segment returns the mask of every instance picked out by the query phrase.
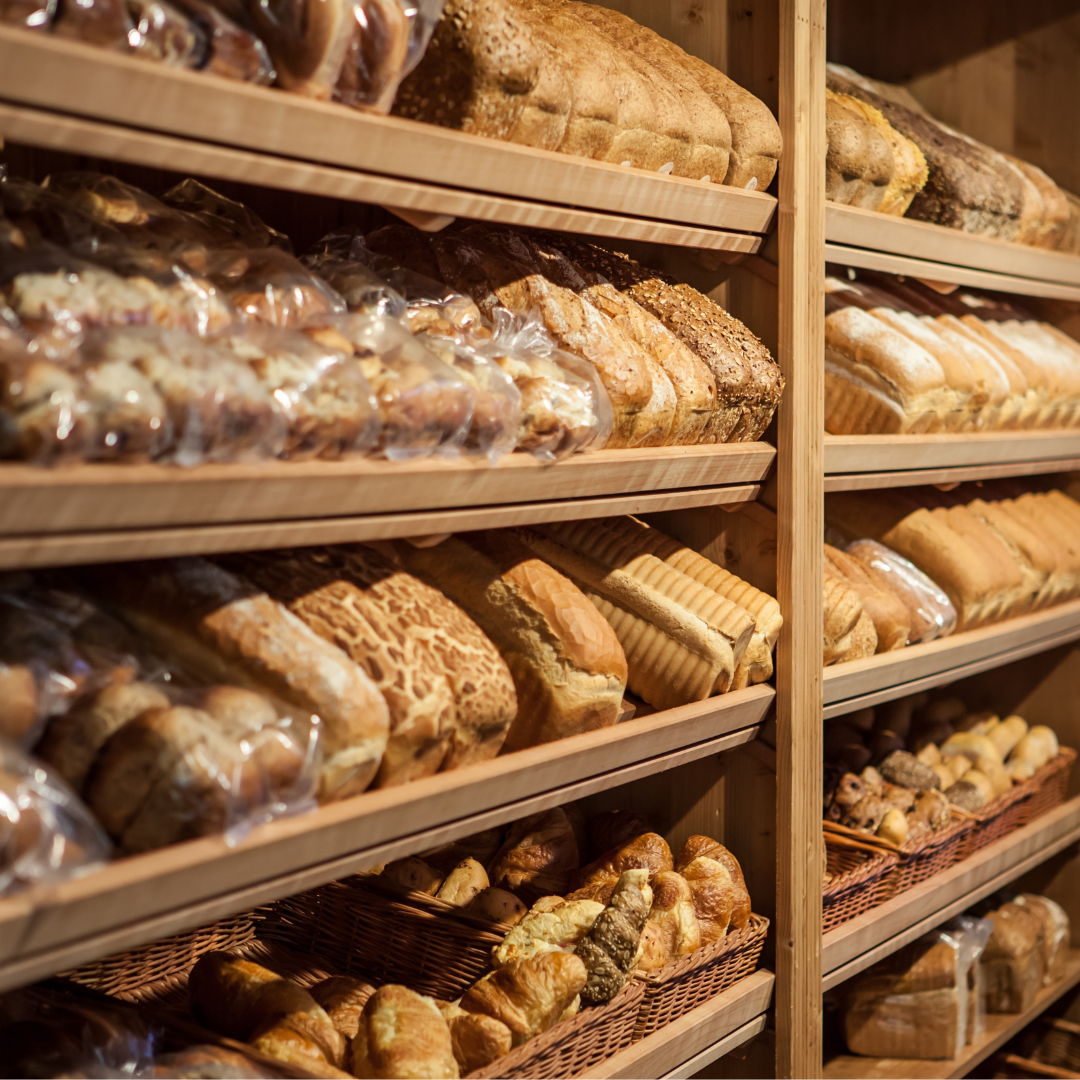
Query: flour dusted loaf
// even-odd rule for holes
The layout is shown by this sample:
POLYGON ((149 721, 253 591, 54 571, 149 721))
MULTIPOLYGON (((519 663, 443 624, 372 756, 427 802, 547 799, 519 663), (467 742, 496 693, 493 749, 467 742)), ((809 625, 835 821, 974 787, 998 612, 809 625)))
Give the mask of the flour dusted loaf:
POLYGON ((391 712, 391 734, 377 780, 381 786, 490 758, 498 753, 516 711, 516 696, 510 674, 494 646, 464 612, 439 592, 367 547, 360 545, 352 548, 307 549, 287 555, 234 556, 233 563, 285 604, 315 631, 347 652, 378 684, 391 712))
POLYGON ((310 630, 305 623, 248 581, 202 558, 177 559, 88 568, 79 577, 107 605, 114 608, 135 628, 178 659, 209 678, 267 691, 294 707, 319 716, 323 726, 323 764, 320 772, 319 799, 342 798, 365 789, 374 779, 387 744, 389 721, 387 705, 370 677, 342 651, 310 630))
POLYGON ((565 0, 451 0, 417 69, 402 82, 393 109, 398 115, 539 148, 697 179, 764 190, 772 180, 782 146, 778 124, 764 104, 715 69, 623 15, 607 9, 565 0))
POLYGON ((508 751, 615 724, 620 711, 627 677, 626 660, 616 634, 572 581, 540 560, 514 536, 501 532, 458 534, 431 548, 418 548, 404 541, 393 542, 393 550, 410 571, 430 582, 469 613, 502 655, 514 680, 519 708, 503 745, 508 751))

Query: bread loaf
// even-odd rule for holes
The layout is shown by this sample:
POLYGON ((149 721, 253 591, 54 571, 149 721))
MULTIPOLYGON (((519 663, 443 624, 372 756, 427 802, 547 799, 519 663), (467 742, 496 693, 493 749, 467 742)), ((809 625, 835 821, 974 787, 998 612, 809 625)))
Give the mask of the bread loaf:
POLYGON ((538 559, 514 537, 503 533, 474 533, 457 535, 432 548, 416 548, 404 542, 394 542, 393 549, 409 570, 428 580, 468 612, 498 649, 514 678, 519 710, 504 743, 505 750, 515 750, 615 724, 620 712, 627 674, 625 657, 614 631, 577 587, 567 578, 538 559))
POLYGON ((357 1034, 351 1045, 351 1071, 355 1077, 456 1080, 460 1072, 454 1056, 450 1031, 435 1001, 400 985, 390 984, 379 988, 367 1001, 360 1018, 357 1034))
POLYGON ((627 560, 624 545, 600 523, 542 526, 541 530, 515 530, 515 534, 529 550, 568 575, 613 626, 627 657, 630 690, 657 708, 671 708, 727 690, 733 678, 737 653, 740 659, 753 631, 753 622, 745 611, 647 553, 627 560))
POLYGON ((993 931, 986 945, 980 964, 984 981, 984 996, 987 1013, 1022 1013, 1032 1007, 1042 985, 1045 934, 1043 920, 1029 906, 1009 901, 988 916, 993 924, 993 931))
POLYGON ((877 652, 886 652, 901 648, 907 644, 910 631, 910 618, 905 605, 896 594, 880 587, 865 567, 856 559, 846 553, 825 544, 825 563, 835 575, 845 581, 857 593, 864 612, 873 622, 877 637, 877 652))
POLYGON ((848 108, 846 102, 856 100, 844 95, 838 95, 826 89, 826 198, 830 201, 871 210, 877 209, 894 177, 896 167, 890 145, 879 131, 854 109, 848 108))
POLYGON ((186 558, 94 568, 82 572, 81 579, 105 602, 118 608, 134 627, 194 669, 215 680, 237 683, 268 691, 293 706, 320 717, 323 730, 323 763, 320 773, 319 798, 324 801, 349 796, 365 789, 374 778, 386 745, 389 724, 386 703, 367 674, 335 646, 323 640, 283 606, 241 578, 205 560, 186 558))
POLYGON ((823 656, 825 665, 837 662, 851 647, 850 637, 863 614, 859 595, 845 580, 826 571, 823 577, 823 656))
POLYGON ((556 807, 551 810, 522 818, 513 824, 504 843, 490 865, 490 879, 494 885, 511 891, 530 902, 543 896, 566 895, 573 871, 579 866, 580 858, 576 838, 564 809, 556 807))

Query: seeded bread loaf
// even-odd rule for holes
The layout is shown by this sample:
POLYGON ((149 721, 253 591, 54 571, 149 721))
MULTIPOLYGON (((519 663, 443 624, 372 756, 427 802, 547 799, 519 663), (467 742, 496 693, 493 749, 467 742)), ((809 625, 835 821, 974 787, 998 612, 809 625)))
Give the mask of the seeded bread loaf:
POLYGON ((431 548, 418 548, 404 541, 394 541, 391 548, 409 570, 431 583, 467 611, 497 648, 509 667, 517 691, 518 711, 504 744, 506 750, 514 750, 613 725, 620 714, 627 675, 625 655, 613 630, 570 579, 537 558, 511 534, 500 532, 458 534, 431 548))
POLYGON ((289 704, 321 718, 323 734, 323 760, 318 795, 322 802, 362 792, 374 779, 387 744, 389 718, 386 703, 369 676, 340 649, 321 638, 290 611, 247 580, 201 558, 174 559, 88 568, 79 577, 106 605, 114 608, 134 627, 190 667, 214 681, 233 683, 267 691, 289 704))

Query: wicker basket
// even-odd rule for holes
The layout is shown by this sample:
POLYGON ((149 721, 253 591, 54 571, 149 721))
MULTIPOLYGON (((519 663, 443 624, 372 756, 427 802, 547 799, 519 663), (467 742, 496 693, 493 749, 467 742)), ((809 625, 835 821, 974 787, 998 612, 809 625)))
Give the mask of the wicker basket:
POLYGON ((885 889, 887 899, 911 888, 946 869, 961 857, 960 853, 972 828, 972 822, 967 820, 956 820, 947 828, 920 841, 902 845, 899 854, 899 861, 890 874, 885 889))
POLYGON ((755 969, 764 946, 770 920, 753 913, 745 927, 673 963, 658 971, 638 977, 646 988, 634 1031, 635 1041, 651 1034, 726 990, 755 969))
POLYGON ((1080 1071, 1080 1025, 1060 1018, 1042 1017, 1025 1031, 1021 1049, 1030 1058, 1043 1064, 1074 1071, 1080 1071))
POLYGON ((359 875, 277 902, 270 910, 260 936, 284 939, 290 947, 345 968, 346 973, 360 975, 372 981, 403 983, 420 992, 444 1000, 454 1000, 491 969, 491 953, 511 928, 470 914, 446 902, 418 892, 392 892, 378 886, 370 876, 359 875))
POLYGON ((900 862, 898 856, 884 852, 875 855, 867 852, 827 846, 827 869, 834 877, 823 890, 822 903, 823 933, 830 931, 883 902, 891 893, 890 873, 900 862))
POLYGON ((1067 747, 1061 747, 1057 756, 1021 785, 1028 790, 1029 794, 1021 804, 1019 827, 1052 810, 1066 801, 1072 770, 1077 758, 1077 751, 1067 747))
POLYGON ((631 1044, 645 989, 643 982, 633 978, 622 991, 606 1004, 584 1010, 573 1018, 558 1024, 485 1068, 468 1074, 470 1080, 485 1078, 532 1078, 536 1080, 552 1080, 578 1076, 631 1044))

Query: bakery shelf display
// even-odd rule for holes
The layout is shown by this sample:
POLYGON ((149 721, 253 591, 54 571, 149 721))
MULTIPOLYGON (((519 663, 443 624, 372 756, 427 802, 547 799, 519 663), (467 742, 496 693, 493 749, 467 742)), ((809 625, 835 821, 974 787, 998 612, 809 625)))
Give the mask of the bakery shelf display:
POLYGON ((823 935, 823 986, 827 990, 841 983, 904 946, 1064 850, 1080 836, 1080 799, 1074 799, 911 889, 823 935))
MULTIPOLYGON (((256 86, 221 81, 211 75, 155 65, 46 35, 0 26, 0 97, 23 108, 70 113, 93 121, 170 136, 174 141, 172 158, 157 157, 164 145, 145 141, 152 165, 177 167, 185 140, 195 140, 209 165, 209 144, 347 170, 412 181, 387 187, 388 203, 408 209, 416 198, 422 213, 463 213, 461 197, 452 190, 444 210, 437 196, 439 188, 486 192, 510 199, 593 209, 603 215, 624 215, 742 233, 766 233, 777 201, 765 194, 583 159, 393 117, 373 115, 256 86)), ((46 132, 34 139, 34 121, 24 113, 9 115, 5 123, 21 123, 18 135, 40 145, 39 139, 56 140, 46 132)), ((523 223, 556 227, 556 219, 532 218, 523 223)), ((218 168, 243 168, 238 160, 218 168)))

